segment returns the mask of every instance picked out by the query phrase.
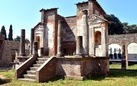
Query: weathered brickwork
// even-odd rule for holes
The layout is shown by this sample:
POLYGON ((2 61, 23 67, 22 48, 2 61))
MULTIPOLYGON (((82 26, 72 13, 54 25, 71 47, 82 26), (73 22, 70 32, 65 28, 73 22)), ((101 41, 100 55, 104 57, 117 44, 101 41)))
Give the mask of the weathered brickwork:
MULTIPOLYGON (((41 22, 37 24, 34 28, 34 35, 33 37, 33 33, 31 38, 34 38, 34 42, 37 42, 38 46, 38 55, 40 56, 36 61, 33 65, 33 67, 28 67, 29 71, 30 71, 35 68, 36 74, 32 75, 36 77, 28 77, 33 74, 31 74, 27 72, 27 74, 19 74, 25 77, 24 78, 32 78, 36 81, 40 82, 48 80, 55 76, 60 76, 72 78, 82 80, 87 76, 94 74, 102 74, 106 75, 109 70, 108 65, 107 48, 107 39, 108 33, 107 35, 108 27, 107 29, 108 21, 102 17, 105 15, 105 12, 100 6, 96 0, 89 0, 86 2, 84 2, 76 4, 77 9, 76 16, 74 16, 64 17, 58 14, 57 13, 57 8, 45 9, 40 10, 41 14, 41 22), (40 62, 43 60, 43 63, 39 64, 37 63, 40 62), (100 34, 96 36, 96 33, 100 34), (42 56, 41 52, 44 52, 42 56), (46 57, 50 57, 51 58, 46 58, 46 57), (55 57, 55 59, 53 58, 51 57, 55 57)), ((26 61, 26 65, 30 60, 30 63, 32 58, 31 58, 26 61)), ((19 67, 23 66, 23 70, 24 68, 25 63, 19 67)), ((31 48, 32 50, 32 45, 31 48)))
POLYGON ((2 54, 2 59, 0 59, 0 67, 2 67, 11 66, 11 62, 13 62, 15 58, 15 50, 19 50, 19 46, 20 46, 19 42, 11 41, 4 40, 3 43, 4 45, 3 46, 4 48, 2 54))
POLYGON ((123 44, 128 46, 130 43, 137 43, 137 34, 123 34, 121 35, 109 35, 108 38, 108 44, 112 44, 115 43, 120 45, 121 47, 123 44))
MULTIPOLYGON (((128 59, 129 59, 128 55, 129 57, 128 52, 128 47, 130 43, 137 43, 137 37, 136 39, 137 35, 137 34, 123 34, 119 35, 109 35, 108 38, 108 46, 111 44, 117 44, 121 46, 121 47, 124 46, 125 46, 125 50, 126 62, 126 66, 128 66, 128 59)), ((131 57, 130 56, 130 58, 131 58, 131 57)))
MULTIPOLYGON (((87 17, 86 21, 88 22, 87 24, 87 28, 92 29, 92 27, 93 23, 91 22, 93 19, 93 15, 100 16, 102 20, 106 12, 101 8, 101 7, 96 0, 88 0, 87 2, 77 3, 76 6, 77 11, 75 16, 72 16, 64 17, 58 14, 57 13, 57 9, 59 8, 43 9, 40 10, 41 14, 41 22, 37 24, 34 28, 35 32, 35 41, 37 41, 39 45, 39 52, 41 47, 42 48, 44 49, 44 55, 48 55, 53 56, 57 54, 57 44, 58 38, 57 40, 58 30, 58 21, 60 20, 62 21, 63 31, 62 30, 63 38, 62 36, 64 44, 66 45, 68 42, 68 45, 71 44, 72 46, 70 46, 68 47, 71 47, 71 49, 75 49, 73 53, 75 53, 76 49, 76 38, 77 36, 81 36, 85 37, 84 35, 83 22, 83 11, 86 10, 87 12, 87 17), (72 43, 73 40, 73 42, 74 46, 72 43)), ((86 32, 90 32, 88 33, 91 34, 91 32, 90 30, 86 32)), ((66 49, 65 45, 63 50, 65 50, 66 49)), ((106 22, 104 20, 100 22, 106 22)), ((84 39, 83 42, 85 41, 85 38, 82 39, 84 39)), ((89 39, 90 37, 86 38, 89 39)), ((70 48, 67 49, 68 51, 70 48)), ((85 45, 84 42, 83 45, 85 45)), ((89 36, 91 36, 90 34, 89 36)), ((88 43, 88 40, 87 41, 88 43)))
POLYGON ((107 74, 108 70, 109 72, 107 65, 108 67, 108 58, 97 58, 99 57, 95 58, 79 58, 68 57, 64 58, 57 58, 57 64, 56 64, 57 66, 56 71, 56 75, 61 76, 76 77, 80 77, 78 78, 83 77, 84 79, 84 76, 87 76, 95 74, 98 75, 96 74, 100 75, 103 74, 107 74))

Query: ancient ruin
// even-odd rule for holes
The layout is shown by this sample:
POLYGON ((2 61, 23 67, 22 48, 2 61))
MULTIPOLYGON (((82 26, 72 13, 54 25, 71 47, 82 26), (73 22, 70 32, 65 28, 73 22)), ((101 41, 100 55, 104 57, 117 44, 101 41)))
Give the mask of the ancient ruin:
MULTIPOLYGON (((91 75, 97 75, 101 74, 106 75, 109 71, 109 66, 108 68, 109 62, 108 53, 107 48, 108 50, 108 23, 106 19, 104 19, 105 12, 96 0, 89 0, 86 2, 78 3, 76 4, 77 10, 77 14, 74 16, 64 17, 58 14, 57 11, 58 8, 44 9, 40 9, 41 15, 41 22, 38 23, 35 27, 31 29, 31 37, 30 54, 28 59, 22 63, 22 61, 21 60, 20 65, 16 68, 16 78, 20 80, 27 80, 41 82, 47 81, 54 77, 59 76, 82 80, 88 76, 91 75)), ((22 30, 21 38, 20 49, 19 59, 23 59, 27 57, 25 55, 24 52, 24 41, 23 41, 25 37, 24 34, 24 30, 22 30)))
POLYGON ((11 62, 14 62, 15 58, 15 52, 17 51, 18 53, 19 49, 19 42, 13 41, 5 40, 5 37, 4 36, 0 34, 0 67, 7 67, 12 66, 11 62))

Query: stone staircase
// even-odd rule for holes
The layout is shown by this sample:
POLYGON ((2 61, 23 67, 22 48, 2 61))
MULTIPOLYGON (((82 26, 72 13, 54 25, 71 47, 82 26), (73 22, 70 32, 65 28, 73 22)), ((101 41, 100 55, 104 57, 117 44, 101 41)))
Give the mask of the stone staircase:
POLYGON ((32 64, 31 68, 30 66, 28 70, 25 71, 27 72, 23 74, 23 78, 19 78, 18 80, 32 81, 36 81, 36 71, 44 62, 48 60, 48 57, 41 57, 37 58, 36 62, 33 64, 32 64))

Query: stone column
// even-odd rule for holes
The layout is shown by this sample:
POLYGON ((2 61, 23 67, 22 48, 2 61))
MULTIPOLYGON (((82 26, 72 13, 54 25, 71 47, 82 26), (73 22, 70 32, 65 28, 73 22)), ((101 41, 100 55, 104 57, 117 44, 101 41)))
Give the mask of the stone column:
POLYGON ((125 71, 126 67, 126 63, 125 50, 125 45, 123 45, 122 48, 122 54, 121 65, 121 69, 124 69, 125 71))
POLYGON ((88 41, 89 43, 88 35, 89 37, 88 30, 88 23, 87 14, 87 10, 83 10, 82 13, 83 11, 83 30, 84 28, 83 33, 83 47, 84 51, 83 49, 84 52, 82 52, 86 55, 84 56, 89 55, 89 45, 88 41))
POLYGON ((32 27, 31 31, 30 44, 30 56, 32 54, 33 48, 34 36, 34 29, 32 27))
POLYGON ((127 47, 129 46, 126 46, 125 50, 125 54, 126 62, 126 67, 128 67, 128 48, 127 47))
POLYGON ((37 42, 33 42, 33 55, 38 55, 38 43, 37 42))
POLYGON ((106 43, 107 45, 106 40, 106 35, 105 26, 103 26, 102 31, 102 33, 101 38, 102 36, 101 40, 102 50, 102 56, 106 56, 104 57, 108 56, 106 54, 106 43))
POLYGON ((90 51, 89 53, 91 57, 95 56, 95 45, 94 36, 94 32, 95 32, 93 27, 91 26, 90 30, 89 34, 90 32, 89 36, 90 34, 89 40, 90 38, 90 43, 89 41, 90 45, 89 43, 90 47, 89 45, 90 51))
POLYGON ((58 37, 57 41, 58 39, 57 48, 57 56, 59 57, 63 56, 62 49, 63 48, 62 45, 63 38, 62 37, 62 23, 61 25, 62 21, 60 19, 58 22, 58 37))
POLYGON ((20 56, 25 56, 25 29, 22 29, 21 31, 20 44, 20 56))
POLYGON ((78 36, 77 38, 76 47, 76 55, 78 56, 82 56, 82 36, 78 36))
POLYGON ((41 14, 41 22, 43 25, 45 21, 44 16, 45 18, 45 9, 42 9, 40 10, 41 14))

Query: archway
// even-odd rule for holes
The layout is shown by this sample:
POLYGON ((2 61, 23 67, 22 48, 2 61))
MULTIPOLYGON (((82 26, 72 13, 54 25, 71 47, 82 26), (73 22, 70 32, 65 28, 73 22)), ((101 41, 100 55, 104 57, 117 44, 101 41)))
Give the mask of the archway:
POLYGON ((137 43, 130 43, 128 46, 128 61, 131 62, 137 62, 137 43))
POLYGON ((101 44, 101 32, 100 31, 96 31, 94 36, 95 48, 95 56, 101 56, 102 55, 101 44))
POLYGON ((95 45, 96 47, 100 45, 101 45, 101 32, 100 31, 96 31, 95 34, 95 45))
POLYGON ((109 61, 112 62, 120 62, 122 57, 122 47, 120 45, 116 44, 111 44, 108 46, 108 50, 109 58, 110 58, 109 61))

